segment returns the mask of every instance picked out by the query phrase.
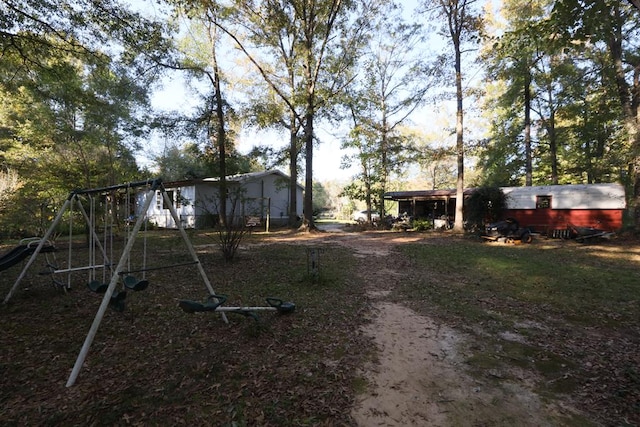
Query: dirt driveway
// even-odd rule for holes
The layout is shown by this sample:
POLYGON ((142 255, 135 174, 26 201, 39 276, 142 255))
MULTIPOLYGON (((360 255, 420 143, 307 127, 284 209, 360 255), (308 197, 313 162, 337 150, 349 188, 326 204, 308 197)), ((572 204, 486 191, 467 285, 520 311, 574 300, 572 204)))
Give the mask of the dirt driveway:
POLYGON ((568 405, 544 401, 529 388, 525 377, 517 383, 484 381, 473 378, 465 373, 465 351, 471 344, 470 339, 434 319, 420 315, 403 305, 390 301, 387 297, 403 279, 403 261, 395 248, 399 244, 423 240, 419 235, 393 233, 344 233, 334 228, 322 235, 321 240, 350 247, 359 259, 359 274, 375 307, 364 331, 377 345, 378 361, 366 368, 362 375, 367 381, 366 390, 359 396, 352 414, 358 425, 367 426, 538 426, 557 425, 557 417, 577 412, 568 405))

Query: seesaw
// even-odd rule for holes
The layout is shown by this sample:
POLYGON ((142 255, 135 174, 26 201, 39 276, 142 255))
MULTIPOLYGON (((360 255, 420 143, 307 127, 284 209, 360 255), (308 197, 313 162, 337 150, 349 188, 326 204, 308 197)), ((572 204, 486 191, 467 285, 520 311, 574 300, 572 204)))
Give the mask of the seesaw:
POLYGON ((259 320, 256 311, 276 311, 282 314, 287 314, 295 311, 295 304, 290 302, 286 302, 278 298, 270 297, 265 298, 268 306, 227 307, 223 306, 227 299, 227 295, 218 295, 212 294, 207 298, 206 302, 202 303, 190 300, 180 300, 179 305, 185 313, 208 312, 212 311, 219 312, 224 312, 235 313, 250 317, 255 320, 259 320))

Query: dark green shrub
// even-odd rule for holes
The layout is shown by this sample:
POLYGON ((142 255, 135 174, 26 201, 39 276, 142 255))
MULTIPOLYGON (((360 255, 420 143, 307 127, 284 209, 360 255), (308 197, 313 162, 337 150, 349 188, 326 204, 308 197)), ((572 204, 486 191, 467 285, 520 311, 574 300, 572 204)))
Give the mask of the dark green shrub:
POLYGON ((481 187, 474 190, 470 197, 466 200, 465 204, 467 228, 472 231, 484 228, 484 224, 494 222, 501 218, 503 212, 506 207, 506 196, 499 187, 481 187))

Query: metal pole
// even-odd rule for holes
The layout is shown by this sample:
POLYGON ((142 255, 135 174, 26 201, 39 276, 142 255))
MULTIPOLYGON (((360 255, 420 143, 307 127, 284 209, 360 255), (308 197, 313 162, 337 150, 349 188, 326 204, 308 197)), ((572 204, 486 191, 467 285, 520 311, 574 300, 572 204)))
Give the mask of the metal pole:
MULTIPOLYGON (((72 386, 75 382, 83 365, 93 340, 94 339, 103 317, 107 309, 114 291, 119 279, 119 273, 123 270, 138 233, 146 216, 142 215, 137 220, 132 231, 131 236, 124 249, 118 264, 112 275, 111 280, 102 300, 101 304, 96 315, 75 363, 69 378, 66 384, 66 388, 72 386)), ((155 193, 155 187, 147 192, 147 198, 145 202, 144 212, 146 213, 155 193)))
MULTIPOLYGON (((196 252, 187 234, 173 205, 173 201, 169 199, 168 195, 162 186, 161 190, 165 204, 168 206, 174 221, 177 226, 193 260, 196 264, 199 272, 204 282, 206 287, 211 295, 215 295, 215 292, 200 262, 196 252)), ((228 319, 224 313, 220 313, 224 323, 228 323, 228 319)))

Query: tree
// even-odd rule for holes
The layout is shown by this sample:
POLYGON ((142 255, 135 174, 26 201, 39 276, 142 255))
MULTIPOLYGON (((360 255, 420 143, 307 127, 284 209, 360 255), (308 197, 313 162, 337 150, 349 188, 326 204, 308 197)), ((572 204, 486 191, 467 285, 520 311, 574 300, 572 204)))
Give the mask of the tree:
MULTIPOLYGON (((289 134, 288 156, 290 181, 289 186, 290 197, 289 212, 289 225, 293 227, 297 224, 297 191, 299 156, 301 148, 301 130, 303 126, 300 83, 301 79, 299 52, 299 24, 293 4, 286 2, 267 2, 257 9, 245 2, 238 1, 228 11, 227 19, 223 22, 218 21, 218 26, 231 37, 258 71, 260 77, 251 80, 248 92, 250 100, 246 115, 260 128, 286 128, 289 134), (258 89, 266 85, 262 91, 258 89)), ((263 147, 262 152, 266 152, 269 147, 263 147)))
POLYGON ((14 71, 36 71, 40 68, 47 68, 47 59, 58 57, 83 57, 94 56, 93 61, 109 59, 112 63, 118 62, 127 66, 140 78, 152 78, 169 62, 172 49, 171 39, 166 35, 172 30, 161 23, 147 19, 138 13, 133 12, 120 0, 60 0, 56 1, 46 0, 4 0, 0 6, 0 51, 3 57, 12 57, 21 59, 13 63, 14 71))
POLYGON ((499 37, 487 38, 483 58, 488 64, 488 73, 497 80, 487 91, 486 106, 492 125, 491 136, 482 151, 485 183, 503 185, 555 184, 569 182, 601 182, 621 179, 621 157, 627 153, 620 139, 621 108, 611 101, 616 98, 611 62, 608 58, 605 43, 593 43, 590 36, 586 39, 575 33, 576 27, 552 9, 553 3, 545 0, 524 4, 518 1, 504 2, 500 24, 495 26, 499 37))
MULTIPOLYGON (((490 108, 492 120, 501 122, 508 132, 501 132, 501 125, 496 126, 492 136, 496 144, 512 145, 515 141, 522 144, 522 149, 518 148, 517 152, 522 154, 524 158, 520 160, 524 167, 524 184, 531 187, 533 180, 532 118, 531 120, 532 103, 535 98, 534 85, 536 67, 542 59, 545 51, 543 39, 549 32, 545 24, 545 18, 548 6, 546 0, 523 3, 516 1, 505 1, 501 11, 505 23, 498 25, 499 37, 494 36, 485 38, 485 47, 481 57, 487 64, 488 74, 492 77, 506 83, 498 98, 494 100, 490 108), (510 115, 508 116, 494 114, 496 109, 510 115)), ((553 123, 552 119, 546 123, 553 123)))
POLYGON ((25 218, 34 219, 43 214, 43 208, 75 188, 105 185, 137 178, 138 171, 133 154, 147 129, 148 91, 157 74, 159 60, 166 57, 170 44, 164 36, 166 28, 130 11, 119 2, 108 0, 96 2, 86 0, 66 1, 38 1, 8 0, 0 5, 0 121, 0 142, 3 166, 14 170, 25 184, 20 190, 19 204, 13 206, 21 216, 22 225, 29 227, 25 218))
POLYGON ((554 30, 564 38, 566 44, 574 54, 582 50, 584 46, 606 46, 607 59, 602 69, 607 85, 615 88, 621 123, 625 136, 624 147, 633 193, 630 203, 634 212, 634 222, 636 229, 640 229, 640 125, 638 121, 638 107, 640 100, 640 58, 637 54, 638 46, 638 13, 630 4, 611 0, 600 1, 590 0, 580 2, 576 1, 560 2, 555 4, 551 17, 554 30))
POLYGON ((424 0, 424 4, 428 12, 445 21, 443 32, 450 42, 454 53, 454 61, 456 96, 456 144, 457 166, 456 204, 454 230, 463 231, 464 177, 464 112, 463 105, 464 95, 463 90, 462 55, 465 44, 475 42, 480 29, 481 21, 474 11, 476 0, 424 0))
POLYGON ((175 144, 165 147, 164 152, 153 159, 159 174, 165 181, 173 181, 203 178, 209 176, 209 173, 204 154, 196 143, 191 143, 181 147, 175 144))
POLYGON ((90 62, 68 57, 50 57, 45 68, 40 68, 38 73, 16 74, 10 85, 0 86, 4 101, 1 114, 5 135, 3 142, 5 149, 4 161, 14 166, 16 171, 33 185, 39 182, 47 182, 50 175, 57 178, 56 188, 65 189, 65 194, 71 188, 111 185, 124 179, 134 178, 137 170, 131 149, 127 143, 131 128, 144 129, 144 124, 140 122, 139 109, 147 103, 146 89, 135 82, 123 71, 110 69, 108 61, 90 62))
POLYGON ((436 147, 424 146, 419 149, 420 153, 417 159, 422 172, 426 175, 428 184, 430 182, 430 189, 437 189, 450 188, 455 185, 456 179, 457 166, 454 152, 450 149, 446 147, 436 147))
POLYGON ((374 199, 381 216, 385 214, 384 210, 383 195, 387 190, 390 177, 394 172, 398 172, 409 161, 408 153, 412 151, 409 146, 411 139, 401 133, 400 126, 424 103, 427 92, 434 84, 433 76, 437 75, 438 66, 426 66, 425 53, 419 46, 424 40, 420 25, 410 25, 404 22, 401 15, 402 9, 394 3, 388 3, 381 11, 382 18, 373 27, 374 34, 360 64, 362 79, 349 93, 347 102, 354 129, 350 138, 343 143, 344 147, 356 148, 356 153, 353 160, 359 161, 361 168, 360 178, 364 186, 363 196, 369 211, 373 210, 371 204, 374 199), (377 192, 372 197, 371 191, 377 192))
MULTIPOLYGON (((349 82, 349 73, 372 13, 364 2, 352 0, 293 0, 286 2, 262 2, 257 4, 235 1, 230 9, 233 21, 219 22, 219 27, 231 37, 253 65, 273 92, 286 107, 286 118, 280 121, 288 126, 290 133, 290 170, 293 177, 298 176, 295 168, 300 140, 304 148, 305 168, 305 188, 303 229, 314 230, 313 215, 313 145, 315 141, 315 121, 349 82)), ((291 190, 294 191, 295 183, 291 183, 291 190)))

